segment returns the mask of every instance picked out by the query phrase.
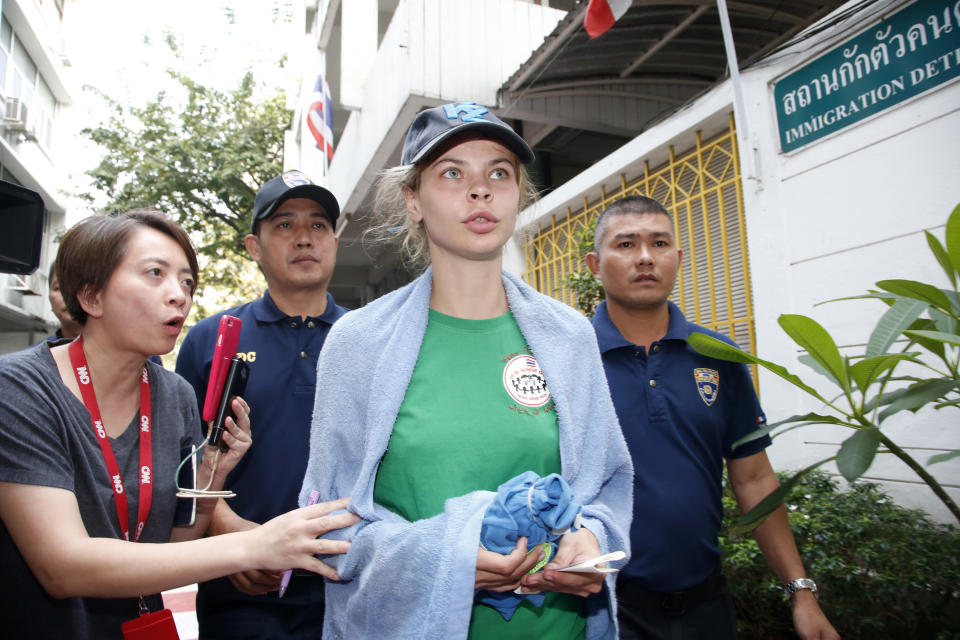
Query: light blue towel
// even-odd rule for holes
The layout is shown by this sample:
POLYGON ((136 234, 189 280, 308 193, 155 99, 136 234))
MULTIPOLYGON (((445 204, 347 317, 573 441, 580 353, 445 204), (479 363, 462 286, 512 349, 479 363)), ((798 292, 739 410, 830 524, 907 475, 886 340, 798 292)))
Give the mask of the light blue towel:
MULTIPOLYGON (((373 502, 374 481, 414 368, 426 328, 432 281, 432 269, 413 282, 345 316, 332 327, 319 358, 309 461, 299 502, 304 505, 311 489, 320 491, 322 501, 350 495, 350 510, 363 521, 347 529, 332 532, 326 537, 353 541, 349 553, 328 558, 343 580, 327 584, 323 638, 410 638, 448 640, 466 638, 474 602, 476 564, 483 514, 496 494, 483 490, 447 500, 442 514, 412 523, 373 502)), ((581 524, 595 534, 602 553, 629 548, 629 529, 632 510, 632 466, 609 393, 594 332, 587 319, 569 307, 539 293, 508 272, 501 277, 514 318, 545 376, 557 409, 562 475, 583 505, 581 524)), ((607 576, 603 592, 586 598, 588 640, 616 638, 615 578, 607 576)))
MULTIPOLYGON (((496 496, 485 512, 481 527, 481 545, 486 549, 506 555, 513 551, 519 538, 527 537, 527 550, 547 543, 549 552, 543 564, 547 563, 557 551, 556 543, 565 532, 578 530, 575 525, 582 507, 573 501, 573 493, 568 484, 557 473, 542 477, 532 471, 527 471, 500 485, 496 496)), ((498 592, 487 590, 477 590, 477 600, 497 609, 506 620, 510 620, 524 598, 540 608, 545 598, 543 594, 518 594, 512 591, 498 592)))

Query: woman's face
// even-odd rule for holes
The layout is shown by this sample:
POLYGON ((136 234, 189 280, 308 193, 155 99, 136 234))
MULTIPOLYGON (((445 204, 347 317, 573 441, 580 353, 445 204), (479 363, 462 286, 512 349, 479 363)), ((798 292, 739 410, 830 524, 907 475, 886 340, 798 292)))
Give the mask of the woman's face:
POLYGON ((93 296, 79 296, 88 316, 87 328, 92 318, 101 323, 117 347, 146 355, 163 354, 172 350, 192 303, 191 290, 194 278, 184 250, 170 236, 145 226, 139 226, 128 238, 124 256, 112 274, 103 290, 93 296))
POLYGON ((515 229, 520 197, 515 154, 499 143, 489 139, 472 139, 454 145, 421 171, 419 189, 405 191, 407 210, 414 223, 423 223, 429 243, 431 258, 435 263, 448 257, 467 260, 487 260, 499 258, 503 247, 515 229))

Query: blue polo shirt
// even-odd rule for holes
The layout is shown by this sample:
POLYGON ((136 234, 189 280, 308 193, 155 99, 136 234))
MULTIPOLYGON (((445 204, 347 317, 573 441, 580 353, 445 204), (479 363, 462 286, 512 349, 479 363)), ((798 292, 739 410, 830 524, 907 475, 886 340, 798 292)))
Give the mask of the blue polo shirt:
POLYGON ((730 451, 733 443, 765 422, 747 367, 697 354, 685 341, 692 332, 700 332, 733 344, 729 338, 687 321, 678 307, 669 301, 670 322, 666 335, 647 350, 626 340, 612 322, 603 301, 592 319, 613 401, 634 465, 634 502, 631 535, 632 558, 619 575, 645 589, 664 592, 682 590, 702 582, 718 565, 720 553, 717 537, 722 521, 722 459, 748 457, 770 445, 770 437, 764 436, 730 451))
POLYGON ((201 414, 211 366, 214 344, 221 316, 227 314, 240 318, 242 325, 237 351, 251 367, 244 398, 251 408, 251 425, 253 444, 228 478, 225 487, 238 494, 227 502, 240 517, 260 523, 298 507, 298 497, 308 460, 310 428, 316 382, 317 361, 331 325, 348 311, 337 305, 328 292, 326 309, 323 315, 304 319, 283 314, 266 291, 262 298, 211 316, 197 323, 183 340, 175 368, 195 389, 201 414))

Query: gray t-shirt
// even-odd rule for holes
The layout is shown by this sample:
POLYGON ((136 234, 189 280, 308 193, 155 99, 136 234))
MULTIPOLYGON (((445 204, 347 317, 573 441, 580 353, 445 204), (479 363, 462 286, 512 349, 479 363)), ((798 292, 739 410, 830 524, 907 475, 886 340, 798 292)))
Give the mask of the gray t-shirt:
MULTIPOLYGON (((0 481, 61 488, 74 492, 85 527, 91 537, 121 538, 113 494, 105 463, 84 404, 63 384, 47 343, 43 343, 0 359, 0 481)), ((0 530, 0 618, 5 635, 40 638, 121 638, 120 624, 139 615, 137 598, 83 598, 55 599, 46 594, 33 576, 3 525, 0 530)), ((165 542, 170 538, 176 504, 175 474, 183 450, 202 441, 197 406, 193 390, 180 376, 148 362, 152 406, 153 484, 152 504, 140 542, 165 542)), ((136 528, 140 474, 138 413, 125 431, 110 442, 120 468, 127 496, 131 531, 136 528)), ((154 593, 148 602, 152 610, 160 609, 160 597, 154 593)))

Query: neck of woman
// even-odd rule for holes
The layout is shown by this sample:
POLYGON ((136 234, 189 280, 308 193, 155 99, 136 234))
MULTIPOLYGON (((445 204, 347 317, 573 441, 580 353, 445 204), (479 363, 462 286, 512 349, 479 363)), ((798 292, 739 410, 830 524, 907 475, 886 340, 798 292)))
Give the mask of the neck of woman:
MULTIPOLYGON (((134 398, 139 402, 140 384, 140 374, 146 359, 143 354, 124 349, 109 338, 95 320, 91 319, 83 328, 83 348, 98 404, 109 406, 116 402, 123 404, 134 398)), ((82 400, 71 360, 69 356, 69 344, 56 347, 51 350, 64 383, 78 398, 82 400)))
POLYGON ((443 314, 466 319, 488 319, 502 315, 509 310, 506 295, 501 278, 501 258, 489 260, 447 260, 437 255, 433 262, 433 282, 430 303, 430 308, 443 314))

